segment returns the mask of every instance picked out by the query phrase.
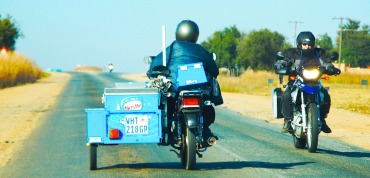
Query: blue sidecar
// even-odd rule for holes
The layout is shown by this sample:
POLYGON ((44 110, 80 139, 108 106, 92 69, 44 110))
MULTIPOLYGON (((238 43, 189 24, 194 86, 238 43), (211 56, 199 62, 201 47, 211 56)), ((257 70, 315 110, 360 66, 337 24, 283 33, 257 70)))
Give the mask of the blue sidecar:
POLYGON ((152 80, 148 82, 132 82, 116 83, 114 88, 105 88, 102 98, 104 104, 104 108, 91 108, 85 109, 87 122, 87 135, 86 140, 89 147, 90 165, 90 170, 97 170, 97 146, 102 145, 139 144, 147 144, 152 143, 166 146, 170 145, 179 150, 178 156, 187 169, 195 169, 196 155, 202 156, 200 152, 205 151, 206 148, 216 143, 216 138, 212 137, 208 138, 203 138, 203 120, 202 111, 204 104, 210 105, 212 102, 203 100, 203 94, 201 89, 207 82, 207 80, 202 63, 195 63, 193 64, 179 66, 176 87, 178 91, 174 93, 179 99, 175 102, 177 110, 167 118, 167 97, 171 96, 158 84, 169 84, 165 78, 161 77, 152 80), (180 133, 174 138, 174 133, 180 133), (154 87, 149 85, 155 83, 154 87))

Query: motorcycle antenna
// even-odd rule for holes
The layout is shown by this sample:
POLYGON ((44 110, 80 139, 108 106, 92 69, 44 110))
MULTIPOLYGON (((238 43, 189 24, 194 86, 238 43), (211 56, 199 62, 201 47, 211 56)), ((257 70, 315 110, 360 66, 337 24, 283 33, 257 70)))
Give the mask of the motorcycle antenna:
POLYGON ((162 51, 163 61, 163 66, 166 66, 166 49, 165 38, 166 28, 165 30, 165 25, 162 25, 162 49, 163 53, 162 51))

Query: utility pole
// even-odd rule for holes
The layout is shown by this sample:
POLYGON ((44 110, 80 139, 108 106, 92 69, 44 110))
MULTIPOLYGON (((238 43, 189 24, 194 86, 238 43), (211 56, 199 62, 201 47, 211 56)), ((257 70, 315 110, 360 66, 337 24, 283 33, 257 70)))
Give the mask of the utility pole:
POLYGON ((340 69, 341 60, 341 56, 342 40, 343 22, 344 19, 349 20, 349 18, 345 18, 341 17, 337 18, 335 17, 331 19, 336 20, 340 20, 340 32, 339 36, 340 34, 339 41, 339 45, 338 49, 339 47, 338 51, 339 53, 338 62, 339 62, 338 67, 340 69))
POLYGON ((296 36, 297 24, 300 23, 304 23, 300 21, 289 21, 289 23, 294 23, 295 25, 294 33, 294 37, 292 38, 294 38, 294 42, 293 46, 296 46, 296 36))

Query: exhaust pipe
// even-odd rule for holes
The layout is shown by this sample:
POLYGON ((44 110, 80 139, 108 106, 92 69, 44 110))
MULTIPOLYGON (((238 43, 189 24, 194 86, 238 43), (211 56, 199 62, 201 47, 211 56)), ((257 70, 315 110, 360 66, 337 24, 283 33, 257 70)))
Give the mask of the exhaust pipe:
POLYGON ((215 145, 217 140, 216 137, 215 137, 211 136, 213 137, 209 137, 207 141, 208 145, 211 145, 209 146, 215 145))

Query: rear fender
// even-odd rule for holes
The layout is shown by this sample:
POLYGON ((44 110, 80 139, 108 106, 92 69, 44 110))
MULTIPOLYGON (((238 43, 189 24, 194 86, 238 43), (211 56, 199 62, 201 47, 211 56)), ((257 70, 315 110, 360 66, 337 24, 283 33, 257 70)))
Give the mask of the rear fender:
POLYGON ((184 113, 184 119, 188 128, 196 128, 198 124, 199 121, 198 117, 199 119, 199 114, 197 113, 184 113))

